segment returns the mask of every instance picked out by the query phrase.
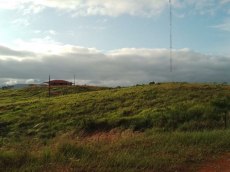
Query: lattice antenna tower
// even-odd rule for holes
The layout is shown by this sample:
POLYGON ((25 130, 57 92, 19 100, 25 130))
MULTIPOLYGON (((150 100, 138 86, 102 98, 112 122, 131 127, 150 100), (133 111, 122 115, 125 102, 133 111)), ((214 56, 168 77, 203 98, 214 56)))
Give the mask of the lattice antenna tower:
POLYGON ((170 6, 170 66, 171 80, 173 83, 173 74, 172 59, 172 5, 171 0, 169 0, 170 6))

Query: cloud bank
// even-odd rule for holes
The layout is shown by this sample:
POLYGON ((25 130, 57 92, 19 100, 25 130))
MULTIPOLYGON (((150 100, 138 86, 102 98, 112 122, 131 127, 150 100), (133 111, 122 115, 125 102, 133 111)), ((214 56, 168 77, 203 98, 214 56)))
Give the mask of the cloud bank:
MULTIPOLYGON (((46 8, 54 8, 60 10, 64 10, 71 13, 73 17, 74 16, 101 15, 111 16, 115 17, 121 15, 126 14, 134 16, 153 17, 158 16, 170 5, 168 0, 125 0, 115 0, 117 1, 111 0, 67 0, 63 1, 59 0, 41 0, 37 1, 31 0, 14 0, 10 1, 6 0, 2 0, 0 3, 0 9, 20 9, 24 14, 37 13, 41 12, 46 8)), ((184 8, 188 6, 193 6, 195 10, 199 11, 200 14, 207 14, 205 13, 214 14, 222 6, 226 6, 230 1, 228 0, 218 0, 220 1, 212 0, 172 0, 173 7, 178 8, 184 8)))
MULTIPOLYGON (((94 48, 88 48, 71 45, 64 45, 45 38, 42 40, 32 40, 31 42, 17 41, 18 47, 22 47, 19 50, 5 45, 0 45, 0 70, 1 76, 0 81, 0 85, 20 83, 41 83, 48 80, 47 79, 50 74, 52 79, 63 79, 73 81, 74 73, 76 76, 76 83, 79 84, 100 85, 109 86, 128 86, 137 84, 148 83, 152 81, 159 82, 171 82, 169 67, 169 50, 165 49, 144 49, 128 48, 113 50, 114 51, 103 52, 94 48), (34 46, 35 45, 41 48, 37 51, 32 51, 34 46), (28 48, 31 51, 26 51, 22 48, 28 48)), ((230 57, 224 56, 220 57, 201 53, 185 48, 186 49, 173 50, 173 80, 180 82, 227 82, 230 76, 230 57)))

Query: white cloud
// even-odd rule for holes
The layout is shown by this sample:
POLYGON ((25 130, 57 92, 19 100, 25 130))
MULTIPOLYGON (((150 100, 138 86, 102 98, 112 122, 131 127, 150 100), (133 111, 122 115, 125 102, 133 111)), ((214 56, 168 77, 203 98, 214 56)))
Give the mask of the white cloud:
POLYGON ((13 1, 5 0, 1 0, 0 3, 0 9, 17 9, 15 8, 19 7, 20 4, 19 1, 13 1))
POLYGON ((107 19, 100 19, 102 20, 98 20, 95 22, 100 23, 105 23, 109 20, 107 19))
MULTIPOLYGON (((0 8, 9 9, 18 9, 22 10, 24 14, 31 13, 37 13, 42 11, 45 7, 60 9, 70 12, 72 12, 72 16, 85 15, 97 15, 118 16, 124 14, 135 15, 139 15, 147 17, 151 17, 160 15, 164 9, 168 6, 168 0, 150 0, 152 1, 146 0, 115 0, 117 1, 111 0, 68 0, 63 1, 57 0, 42 0, 38 1, 28 0, 12 0, 12 2, 6 1, 0 1, 0 8)), ((174 4, 176 5, 180 3, 176 0, 174 4)))
POLYGON ((19 9, 22 11, 23 11, 24 16, 25 14, 29 14, 34 13, 35 14, 40 12, 44 10, 45 8, 46 7, 42 5, 38 5, 33 4, 31 5, 26 6, 22 5, 21 5, 19 9))
MULTIPOLYGON (((40 39, 42 38, 32 38, 30 42, 26 42, 21 39, 17 39, 13 42, 15 46, 12 49, 16 50, 16 52, 26 52, 22 54, 26 54, 28 49, 29 51, 30 49, 31 53, 36 53, 36 60, 40 60, 40 58, 38 57, 45 55, 58 55, 68 53, 77 53, 86 54, 97 53, 101 52, 99 51, 94 48, 86 48, 78 46, 67 45, 63 45, 63 44, 52 39, 51 37, 47 36, 47 37, 40 39)), ((25 56, 27 57, 32 55, 27 53, 29 55, 25 56)), ((1 51, 1 47, 0 45, 0 49, 1 51)))
MULTIPOLYGON (((5 0, 1 0, 0 3, 0 9, 17 9, 22 10, 24 14, 33 13, 38 13, 42 11, 46 8, 53 8, 63 10, 70 12, 72 16, 100 15, 107 16, 117 16, 125 14, 135 16, 152 17, 156 17, 160 15, 164 10, 168 8, 169 4, 169 0, 115 0, 117 1, 111 0, 67 0, 63 1, 59 0, 41 0, 37 1, 31 0, 13 0, 9 1, 5 0)), ((214 0, 173 0, 172 3, 174 8, 184 8, 189 6, 193 8, 193 10, 197 11, 201 14, 209 14, 213 15, 224 5, 230 2, 229 0, 222 0, 218 1, 214 0)))
POLYGON ((225 31, 230 31, 230 23, 228 24, 224 24, 213 26, 211 27, 215 28, 225 31))
POLYGON ((101 0, 88 0, 84 3, 81 4, 83 5, 76 8, 80 9, 74 14, 74 16, 83 15, 99 15, 118 16, 124 14, 128 14, 134 16, 139 15, 137 16, 152 17, 157 16, 161 14, 163 11, 168 5, 168 1, 166 0, 160 0, 162 1, 156 0, 151 0, 153 1, 145 0, 125 0, 127 1, 119 0, 115 1, 113 0, 109 0, 105 1, 101 0))
MULTIPOLYGON (((55 31, 53 30, 50 30, 46 31, 42 32, 45 33, 47 34, 47 33, 52 35, 56 35, 59 34, 55 31)), ((37 34, 41 33, 42 31, 40 30, 34 30, 33 32, 37 34)))
POLYGON ((181 3, 183 7, 190 7, 189 12, 191 14, 198 14, 203 15, 208 14, 213 16, 214 15, 219 11, 221 10, 225 11, 223 9, 224 6, 225 8, 226 4, 230 2, 230 0, 218 0, 220 1, 214 0, 182 0, 181 3))
POLYGON ((226 19, 223 24, 212 26, 210 27, 212 28, 221 29, 219 30, 225 31, 229 31, 230 33, 230 19, 226 19))
POLYGON ((185 16, 185 14, 179 14, 175 12, 174 11, 173 15, 178 18, 184 18, 185 16))
POLYGON ((34 30, 33 32, 37 34, 42 32, 39 30, 34 30))
POLYGON ((230 3, 230 0, 220 0, 221 1, 221 5, 222 4, 230 3))
POLYGON ((46 33, 48 33, 52 35, 57 35, 57 32, 53 30, 50 30, 45 32, 46 33))
POLYGON ((24 82, 27 84, 32 84, 36 82, 35 79, 29 79, 24 82))
POLYGON ((1 85, 14 85, 18 83, 18 80, 16 79, 9 79, 4 83, 1 85))
POLYGON ((200 1, 194 0, 188 0, 187 3, 189 5, 194 5, 195 7, 195 12, 196 10, 199 14, 203 15, 206 14, 215 15, 216 11, 218 11, 220 8, 222 4, 220 3, 222 2, 216 2, 216 0, 198 0, 200 1))
MULTIPOLYGON (((70 45, 64 45, 54 41, 50 38, 46 38, 44 39, 34 39, 30 42, 26 42, 22 40, 17 42, 18 48, 17 50, 8 46, 0 46, 0 73, 2 74, 0 80, 0 85, 7 82, 17 81, 32 82, 32 79, 40 80, 40 82, 46 81, 49 74, 55 79, 64 79, 72 81, 74 73, 76 76, 77 84, 99 85, 116 86, 125 86, 145 83, 149 83, 151 81, 159 82, 170 81, 169 62, 169 50, 165 49, 145 49, 127 48, 104 52, 98 50, 94 48, 87 48, 70 45), (34 51, 32 47, 39 47, 40 49, 34 51), (24 58, 20 61, 16 59, 23 57, 24 58), (4 78, 9 78, 8 80, 3 82, 4 78), (28 49, 33 52, 24 51, 28 49)), ((179 50, 173 50, 173 75, 174 81, 201 82, 221 82, 228 81, 230 74, 230 56, 219 56, 221 57, 201 53, 187 49, 181 49, 179 50)))
POLYGON ((85 29, 83 30, 87 29, 100 30, 105 30, 106 28, 107 27, 95 26, 80 26, 77 28, 81 29, 85 29))
POLYGON ((61 43, 55 41, 50 37, 48 36, 42 39, 40 38, 35 38, 31 39, 31 42, 26 42, 20 39, 17 39, 13 42, 16 46, 18 50, 29 50, 36 53, 51 53, 56 54, 60 52, 60 47, 61 43))
POLYGON ((19 19, 13 20, 12 23, 17 25, 20 26, 26 26, 30 25, 27 19, 21 18, 19 19))
POLYGON ((52 30, 50 30, 49 33, 53 35, 56 35, 58 33, 52 30))

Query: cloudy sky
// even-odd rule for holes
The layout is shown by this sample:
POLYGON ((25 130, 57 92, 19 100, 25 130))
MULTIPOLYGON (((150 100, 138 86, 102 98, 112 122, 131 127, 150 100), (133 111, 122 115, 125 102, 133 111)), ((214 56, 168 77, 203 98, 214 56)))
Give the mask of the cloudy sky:
MULTIPOLYGON (((170 46, 169 33, 169 0, 163 0, 49 0, 0 0, 0 86, 21 83, 41 83, 47 81, 50 73, 52 79, 62 79, 73 81, 74 73, 76 77, 76 84, 115 86, 127 86, 152 82, 171 82, 169 51, 170 46)), ((230 76, 230 0, 172 0, 173 26, 173 80, 191 82, 229 82, 230 76)))

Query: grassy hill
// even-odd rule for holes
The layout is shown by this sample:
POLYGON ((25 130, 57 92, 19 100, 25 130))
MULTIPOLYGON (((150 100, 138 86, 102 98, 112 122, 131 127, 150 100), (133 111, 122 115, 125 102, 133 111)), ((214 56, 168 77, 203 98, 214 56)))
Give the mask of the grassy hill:
POLYGON ((136 86, 125 88, 81 87, 52 87, 51 98, 47 97, 47 87, 31 87, 15 90, 0 91, 0 123, 0 129, 2 138, 0 150, 0 171, 81 171, 189 171, 195 171, 201 162, 205 160, 207 156, 212 156, 230 149, 230 132, 228 128, 230 93, 228 86, 201 84, 173 83, 163 83, 151 85, 136 86))

